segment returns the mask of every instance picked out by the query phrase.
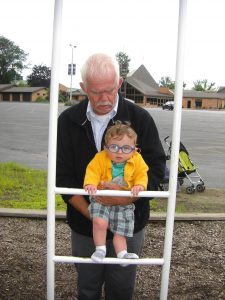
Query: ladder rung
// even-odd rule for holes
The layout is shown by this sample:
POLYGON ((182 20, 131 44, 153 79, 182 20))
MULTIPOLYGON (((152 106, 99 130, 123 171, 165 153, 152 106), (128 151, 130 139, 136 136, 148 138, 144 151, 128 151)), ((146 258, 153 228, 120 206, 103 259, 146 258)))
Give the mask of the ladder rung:
MULTIPOLYGON (((113 258, 109 257, 111 258, 104 258, 101 264, 126 264, 124 263, 135 265, 163 265, 164 263, 164 259, 162 258, 151 258, 131 259, 123 259, 113 258)), ((53 259, 54 262, 63 263, 70 263, 68 264, 81 263, 95 264, 97 263, 93 262, 91 258, 86 258, 70 256, 54 256, 53 259)))
MULTIPOLYGON (((132 196, 131 192, 130 191, 110 190, 98 190, 96 193, 96 195, 103 196, 124 196, 124 197, 128 196, 128 197, 132 196)), ((65 194, 88 195, 88 193, 83 189, 67 188, 59 187, 55 187, 54 191, 55 191, 56 194, 65 194)), ((139 192, 139 197, 147 197, 168 198, 169 196, 169 191, 142 191, 144 192, 139 192)))

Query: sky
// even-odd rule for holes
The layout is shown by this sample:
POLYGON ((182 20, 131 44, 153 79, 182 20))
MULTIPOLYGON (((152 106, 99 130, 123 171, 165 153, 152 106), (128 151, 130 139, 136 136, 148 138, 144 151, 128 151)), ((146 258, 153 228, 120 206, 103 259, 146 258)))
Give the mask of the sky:
MULTIPOLYGON (((137 69, 142 63, 157 82, 163 77, 168 76, 175 81, 179 4, 179 0, 63 0, 62 32, 59 82, 69 87, 71 78, 67 73, 68 64, 72 61, 72 49, 70 44, 75 46, 73 53, 73 63, 76 63, 77 71, 72 82, 72 87, 79 87, 80 77, 80 69, 87 57, 95 52, 102 52, 113 55, 121 51, 126 53, 130 59, 130 71, 137 69)), ((187 88, 193 88, 193 81, 206 79, 210 82, 215 82, 215 87, 225 86, 225 0, 187 0, 187 24, 185 44, 184 79, 187 88)), ((0 0, 1 15, 0 20, 0 35, 12 41, 28 54, 29 69, 23 72, 24 80, 31 72, 34 65, 44 64, 51 68, 54 6, 54 0, 0 0)))

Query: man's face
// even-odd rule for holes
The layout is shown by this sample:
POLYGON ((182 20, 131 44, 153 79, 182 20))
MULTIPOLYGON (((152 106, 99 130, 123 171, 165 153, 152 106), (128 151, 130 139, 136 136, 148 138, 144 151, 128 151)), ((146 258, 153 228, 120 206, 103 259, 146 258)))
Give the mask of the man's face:
POLYGON ((110 112, 113 108, 115 106, 117 94, 120 87, 122 83, 122 79, 121 77, 118 83, 114 75, 112 76, 107 76, 106 78, 102 79, 89 79, 86 84, 80 83, 80 85, 83 90, 87 95, 91 104, 93 110, 96 114, 100 115, 104 115, 110 112))

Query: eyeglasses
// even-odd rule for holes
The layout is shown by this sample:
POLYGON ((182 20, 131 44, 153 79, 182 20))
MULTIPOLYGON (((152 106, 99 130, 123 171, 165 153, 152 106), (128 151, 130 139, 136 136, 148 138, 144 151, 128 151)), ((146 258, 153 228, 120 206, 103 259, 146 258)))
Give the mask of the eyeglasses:
POLYGON ((135 150, 135 147, 131 147, 130 145, 125 145, 121 146, 121 147, 115 144, 110 144, 112 145, 107 145, 105 146, 110 152, 115 153, 119 152, 120 149, 124 154, 128 154, 135 150))

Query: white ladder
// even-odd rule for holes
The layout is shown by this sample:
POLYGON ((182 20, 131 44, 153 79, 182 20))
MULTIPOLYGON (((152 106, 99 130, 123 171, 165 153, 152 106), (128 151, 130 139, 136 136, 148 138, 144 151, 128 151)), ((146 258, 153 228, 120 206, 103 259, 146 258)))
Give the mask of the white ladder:
MULTIPOLYGON (((55 263, 60 262, 73 264, 74 263, 94 263, 90 258, 86 258, 66 256, 55 256, 55 194, 71 194, 88 195, 83 189, 72 189, 55 186, 56 170, 56 152, 57 130, 58 102, 59 72, 60 58, 61 32, 63 0, 55 0, 53 36, 51 76, 51 91, 50 102, 49 125, 48 158, 48 192, 47 196, 48 200, 47 207, 47 300, 54 300, 55 288, 55 263)), ((164 243, 163 258, 146 258, 134 260, 131 259, 126 261, 128 264, 149 265, 162 265, 162 270, 160 296, 160 300, 166 300, 168 293, 169 278, 172 244, 174 221, 176 198, 178 163, 180 139, 182 102, 183 84, 183 73, 184 49, 186 22, 186 12, 187 0, 179 0, 179 15, 178 30, 177 49, 176 68, 175 89, 174 104, 175 102, 173 123, 172 142, 171 161, 169 183, 169 191, 148 191, 139 193, 140 197, 168 198, 165 238, 164 243)), ((103 190, 97 192, 97 195, 127 196, 131 196, 130 191, 121 191, 103 190)), ((113 264, 119 264, 124 263, 124 260, 113 258, 105 258, 102 263, 113 264)))

